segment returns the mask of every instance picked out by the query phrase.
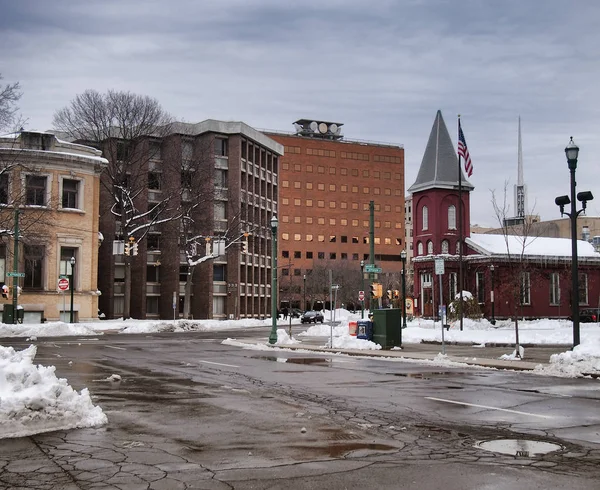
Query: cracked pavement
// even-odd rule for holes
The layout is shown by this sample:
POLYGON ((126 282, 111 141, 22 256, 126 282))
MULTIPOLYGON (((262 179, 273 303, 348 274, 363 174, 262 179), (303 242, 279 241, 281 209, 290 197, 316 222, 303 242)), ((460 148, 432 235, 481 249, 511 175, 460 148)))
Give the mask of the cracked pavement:
POLYGON ((101 428, 51 432, 24 438, 2 440, 0 447, 0 489, 114 489, 387 488, 503 489, 516 488, 596 488, 600 473, 600 447, 589 434, 598 431, 598 413, 585 413, 599 402, 597 381, 574 380, 569 397, 552 395, 556 383, 542 378, 512 373, 474 373, 459 370, 429 371, 418 365, 356 359, 337 359, 294 353, 261 354, 219 344, 220 340, 201 336, 132 336, 102 339, 97 342, 39 342, 40 363, 57 365, 57 375, 67 378, 74 388, 88 387, 95 403, 101 405, 110 423, 101 428), (493 405, 512 396, 512 408, 558 414, 567 402, 573 415, 536 420, 523 416, 424 402, 424 394, 449 397, 449 393, 460 393, 467 402, 485 390, 493 405), (561 444, 563 450, 534 457, 520 457, 487 451, 475 446, 478 441, 505 438, 523 438, 561 444), (106 378, 114 373, 122 375, 122 382, 109 382, 106 378), (126 350, 121 353, 105 347, 110 344, 126 350))

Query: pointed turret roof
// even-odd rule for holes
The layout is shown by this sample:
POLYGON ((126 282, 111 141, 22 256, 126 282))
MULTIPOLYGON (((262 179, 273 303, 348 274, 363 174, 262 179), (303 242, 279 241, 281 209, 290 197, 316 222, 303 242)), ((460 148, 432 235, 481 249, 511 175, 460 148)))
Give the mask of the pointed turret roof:
MULTIPOLYGON (((458 187, 458 156, 450 137, 440 110, 438 110, 436 116, 429 138, 416 180, 408 190, 411 193, 434 188, 454 189, 458 187)), ((466 191, 474 190, 474 186, 467 181, 461 168, 462 189, 466 191)))

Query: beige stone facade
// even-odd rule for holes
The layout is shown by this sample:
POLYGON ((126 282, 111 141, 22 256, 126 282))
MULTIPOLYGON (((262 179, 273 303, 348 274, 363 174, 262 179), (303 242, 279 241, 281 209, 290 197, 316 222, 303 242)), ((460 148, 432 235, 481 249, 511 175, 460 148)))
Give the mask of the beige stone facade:
POLYGON ((99 211, 99 178, 107 162, 96 149, 59 140, 52 134, 33 132, 21 132, 0 138, 0 226, 4 231, 0 239, 0 281, 10 287, 9 298, 0 298, 0 308, 15 304, 12 295, 16 281, 21 289, 17 298, 18 308, 24 310, 23 321, 33 323, 44 321, 70 321, 71 305, 71 291, 60 292, 57 284, 62 275, 74 283, 73 304, 74 321, 90 321, 98 318, 98 251, 100 236, 98 227, 99 211), (19 237, 17 248, 17 264, 15 269, 15 241, 16 209, 18 209, 19 237), (75 268, 71 270, 71 258, 75 258, 75 268), (21 276, 14 279, 15 272, 21 276))

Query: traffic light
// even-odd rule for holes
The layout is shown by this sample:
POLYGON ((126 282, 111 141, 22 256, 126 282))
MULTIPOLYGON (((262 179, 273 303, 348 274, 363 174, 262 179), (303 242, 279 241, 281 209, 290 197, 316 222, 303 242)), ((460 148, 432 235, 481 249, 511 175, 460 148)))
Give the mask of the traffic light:
POLYGON ((399 299, 399 290, 395 290, 393 291, 394 299, 399 299))
POLYGON ((393 294, 392 290, 387 290, 387 298, 390 300, 392 300, 393 296, 393 294))
POLYGON ((139 255, 138 254, 138 243, 133 243, 131 246, 131 252, 133 256, 139 255))
POLYGON ((382 296, 382 285, 379 283, 372 283, 370 287, 371 287, 371 294, 372 298, 381 298, 382 296))
POLYGON ((241 243, 241 253, 245 253, 244 254, 248 253, 248 242, 247 238, 239 243, 241 243))
POLYGON ((125 243, 124 248, 124 254, 128 256, 130 255, 130 247, 129 243, 125 243))
POLYGON ((9 297, 10 292, 9 287, 5 284, 3 284, 1 288, 2 293, 1 293, 3 298, 8 299, 9 297))

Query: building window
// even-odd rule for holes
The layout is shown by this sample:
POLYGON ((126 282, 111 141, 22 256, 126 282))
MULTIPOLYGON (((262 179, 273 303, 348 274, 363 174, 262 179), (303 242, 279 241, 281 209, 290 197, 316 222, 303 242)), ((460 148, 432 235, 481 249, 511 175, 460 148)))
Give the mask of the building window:
POLYGON ((3 172, 0 176, 0 204, 8 204, 9 194, 9 179, 7 174, 3 172))
POLYGON ((322 200, 318 200, 317 202, 317 206, 320 208, 324 208, 324 201, 322 200))
POLYGON ((289 276, 289 270, 288 268, 284 268, 283 270, 282 268, 282 276, 289 276))
POLYGON ((294 258, 296 259, 300 259, 301 257, 301 251, 294 251, 294 258))
POLYGON ((449 294, 450 302, 454 300, 457 294, 457 289, 458 289, 457 285, 458 283, 457 278, 457 274, 456 272, 452 272, 450 273, 449 274, 449 294))
POLYGON ((297 206, 301 206, 301 199, 297 198, 295 198, 294 201, 294 205, 297 206))
POLYGON ((32 176, 28 175, 30 176, 26 176, 26 205, 45 206, 46 204, 46 186, 47 178, 44 176, 32 176))
POLYGON ((531 305, 530 292, 530 272, 522 272, 521 275, 520 291, 521 305, 531 305))
POLYGON ((64 208, 79 209, 78 189, 79 191, 79 181, 71 179, 62 179, 62 207, 64 208))
POLYGON ((559 273, 551 273, 550 276, 549 286, 550 290, 550 305, 560 305, 560 292, 559 273))
POLYGON ((323 252, 318 252, 318 259, 323 260, 325 257, 325 253, 323 252))
MULTIPOLYGON (((153 190, 160 190, 161 188, 161 174, 157 172, 150 172, 148 175, 148 189, 153 190)), ((63 197, 64 195, 64 185, 65 180, 63 180, 63 197)))
POLYGON ((146 281, 150 283, 159 283, 160 281, 159 270, 160 272, 160 266, 152 265, 147 265, 146 270, 146 281))
POLYGON ((25 270, 24 288, 37 289, 41 289, 43 286, 43 280, 42 282, 44 265, 45 247, 37 245, 25 245, 24 248, 25 270))
POLYGON ((296 276, 300 276, 301 274, 301 269, 296 269, 296 267, 293 271, 293 275, 296 276))
POLYGON ((422 242, 418 242, 417 245, 417 255, 423 255, 423 244, 422 242))
POLYGON ((353 253, 352 255, 352 259, 353 261, 357 261, 359 258, 359 254, 357 253, 353 253))
POLYGON ((219 138, 215 138, 214 143, 215 155, 218 156, 227 156, 228 152, 227 151, 227 140, 225 139, 219 138))
POLYGON ((341 259, 343 260, 347 260, 348 256, 347 253, 341 253, 341 259))
POLYGON ((461 251, 461 242, 459 241, 457 241, 456 246, 456 254, 459 255, 461 251))
POLYGON ((330 260, 336 260, 336 253, 334 252, 330 252, 329 256, 330 260))
POLYGON ((294 234, 294 241, 301 241, 301 234, 294 234))
POLYGON ((456 230, 456 208, 453 204, 448 207, 448 229, 451 230, 456 230))
POLYGON ((477 272, 476 275, 476 285, 477 301, 481 304, 485 302, 485 276, 484 272, 477 272))
POLYGON ((442 240, 441 245, 441 253, 446 254, 450 253, 449 252, 449 244, 448 240, 442 240))
POLYGON ((283 251, 282 252, 282 257, 285 258, 289 258, 290 256, 290 255, 289 251, 285 250, 283 251))
POLYGON ((423 206, 422 211, 422 229, 423 231, 428 230, 428 208, 427 206, 423 206))
POLYGON ((146 297, 146 310, 147 314, 157 315, 159 312, 159 297, 157 296, 150 296, 146 297))
POLYGON ((427 252, 430 256, 431 255, 434 253, 433 248, 433 243, 431 240, 427 242, 427 252))
POLYGON ((310 242, 314 241, 313 240, 313 235, 311 234, 307 234, 305 240, 305 241, 310 242))
POLYGON ((579 273, 579 305, 588 305, 588 275, 585 273, 579 273))
POLYGON ((160 250, 160 234, 154 233, 152 233, 147 235, 146 241, 147 245, 147 248, 149 251, 154 250, 160 250))
POLYGON ((213 267, 213 281, 219 281, 224 282, 226 277, 226 273, 225 266, 224 264, 214 264, 213 267))
POLYGON ((313 252, 311 251, 307 251, 306 254, 306 258, 309 259, 313 259, 313 252))

